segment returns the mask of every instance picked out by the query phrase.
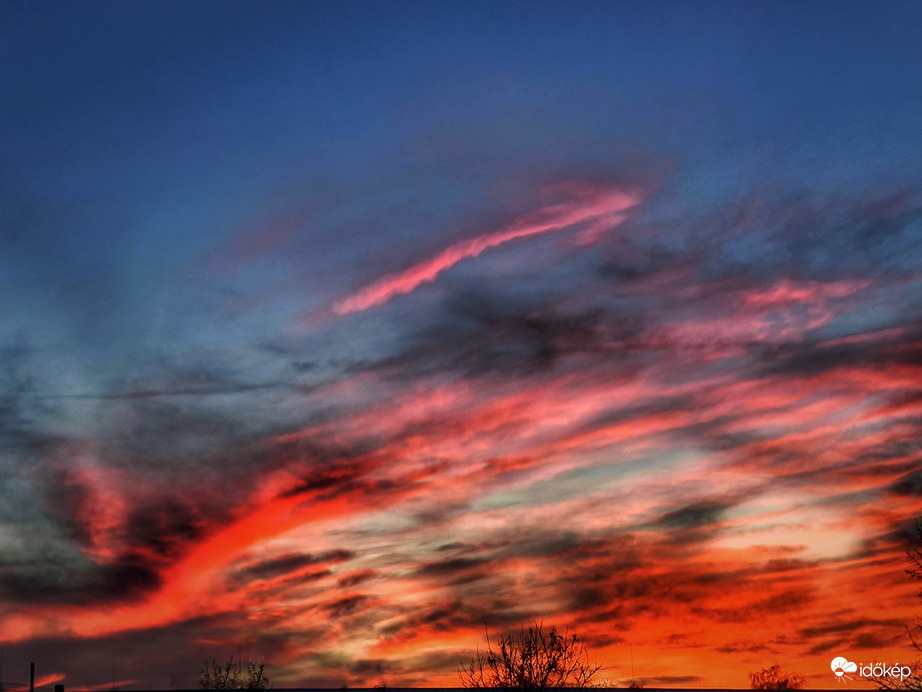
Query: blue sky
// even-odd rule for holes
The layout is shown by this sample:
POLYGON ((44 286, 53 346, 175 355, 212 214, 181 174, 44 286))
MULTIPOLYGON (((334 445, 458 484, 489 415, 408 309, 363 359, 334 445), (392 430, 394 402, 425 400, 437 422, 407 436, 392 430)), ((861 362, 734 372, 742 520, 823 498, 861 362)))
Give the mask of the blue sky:
MULTIPOLYGON (((919 140, 920 85, 914 77, 914 8, 910 3, 821 5, 705 3, 622 3, 616 8, 587 3, 574 10, 559 4, 397 4, 387 7, 280 3, 263 12, 246 3, 90 4, 9 3, 5 7, 4 90, 12 95, 3 111, 5 180, 13 289, 42 304, 55 303, 62 283, 80 305, 69 306, 71 336, 105 352, 165 313, 220 298, 177 283, 176 274, 255 218, 331 201, 331 189, 350 190, 331 215, 348 224, 351 242, 332 251, 347 262, 361 264, 388 246, 424 239, 452 213, 476 213, 495 181, 556 175, 559 170, 583 169, 603 173, 627 160, 644 166, 660 186, 662 207, 681 215, 756 189, 801 189, 817 179, 851 190, 915 179, 919 165, 910 142, 919 140), (420 218, 381 219, 380 206, 410 207, 420 218)), ((307 308, 320 288, 302 273, 286 309, 307 308)), ((301 252, 329 252, 329 232, 319 228, 301 252)), ((244 293, 273 279, 240 277, 244 293)), ((309 260, 304 273, 321 273, 309 260)))

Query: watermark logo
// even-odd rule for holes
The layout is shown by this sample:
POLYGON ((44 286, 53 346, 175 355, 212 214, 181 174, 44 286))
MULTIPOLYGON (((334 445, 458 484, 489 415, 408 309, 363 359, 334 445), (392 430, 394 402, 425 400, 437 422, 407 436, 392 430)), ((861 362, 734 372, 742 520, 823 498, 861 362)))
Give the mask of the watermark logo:
POLYGON ((846 674, 856 672, 858 667, 856 663, 848 661, 845 657, 836 657, 831 662, 831 668, 836 677, 839 682, 843 682, 847 679, 853 679, 846 674))
POLYGON ((885 678, 896 679, 902 682, 911 675, 912 669, 908 666, 902 666, 898 663, 892 665, 881 663, 864 664, 852 662, 843 657, 836 657, 831 662, 830 667, 839 682, 854 679, 847 673, 856 673, 861 677, 867 679, 881 679, 885 678))

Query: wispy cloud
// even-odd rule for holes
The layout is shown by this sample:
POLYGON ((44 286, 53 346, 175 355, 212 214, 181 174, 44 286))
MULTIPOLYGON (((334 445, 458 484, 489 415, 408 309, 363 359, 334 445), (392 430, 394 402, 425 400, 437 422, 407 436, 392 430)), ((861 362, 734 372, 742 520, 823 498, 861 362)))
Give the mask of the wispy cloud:
POLYGON ((423 260, 400 272, 387 275, 334 303, 332 312, 342 315, 359 312, 385 304, 397 296, 410 293, 421 285, 434 281, 438 275, 465 259, 478 257, 487 250, 515 240, 562 230, 582 224, 591 224, 584 231, 584 239, 595 240, 605 230, 615 227, 627 217, 625 213, 643 200, 639 191, 596 185, 571 183, 559 186, 558 195, 562 190, 569 199, 549 205, 519 217, 501 228, 451 245, 433 257, 423 260))

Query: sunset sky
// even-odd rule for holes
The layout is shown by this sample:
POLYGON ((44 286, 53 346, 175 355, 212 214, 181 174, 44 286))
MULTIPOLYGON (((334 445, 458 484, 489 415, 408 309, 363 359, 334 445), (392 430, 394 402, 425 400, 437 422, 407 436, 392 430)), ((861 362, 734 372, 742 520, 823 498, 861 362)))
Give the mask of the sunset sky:
POLYGON ((458 686, 457 668, 486 640, 538 620, 581 634, 614 683, 636 676, 660 687, 747 687, 747 673, 776 663, 806 675, 808 688, 835 687, 831 658, 902 663, 914 659, 905 627, 922 608, 905 556, 922 502, 922 8, 919 2, 187 2, 58 2, 3 0, 0 13, 0 631, 4 682, 27 682, 33 660, 38 684, 64 683, 69 690, 192 688, 204 659, 263 659, 275 686, 458 686))

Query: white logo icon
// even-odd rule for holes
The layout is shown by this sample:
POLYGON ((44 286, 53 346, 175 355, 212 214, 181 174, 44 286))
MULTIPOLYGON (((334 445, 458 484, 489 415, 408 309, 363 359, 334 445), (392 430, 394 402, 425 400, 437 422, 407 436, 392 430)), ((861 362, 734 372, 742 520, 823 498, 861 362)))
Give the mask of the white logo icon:
POLYGON ((831 668, 839 681, 844 682, 843 678, 849 678, 845 673, 853 673, 857 672, 857 664, 849 661, 843 657, 836 657, 831 662, 831 668))

